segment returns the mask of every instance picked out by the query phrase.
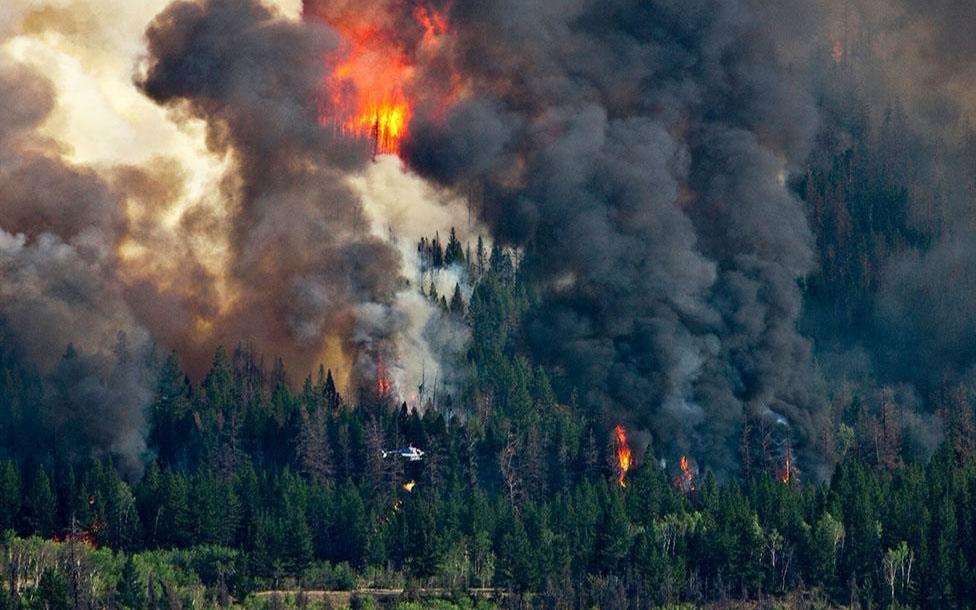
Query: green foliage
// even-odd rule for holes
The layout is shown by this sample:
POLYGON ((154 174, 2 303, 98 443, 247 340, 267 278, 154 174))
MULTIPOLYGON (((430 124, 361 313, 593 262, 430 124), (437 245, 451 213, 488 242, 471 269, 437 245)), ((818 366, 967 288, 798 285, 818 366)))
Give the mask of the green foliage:
POLYGON ((35 597, 33 605, 37 608, 47 610, 68 610, 71 606, 71 601, 69 595, 69 585, 66 576, 55 568, 49 567, 42 573, 36 588, 35 597))

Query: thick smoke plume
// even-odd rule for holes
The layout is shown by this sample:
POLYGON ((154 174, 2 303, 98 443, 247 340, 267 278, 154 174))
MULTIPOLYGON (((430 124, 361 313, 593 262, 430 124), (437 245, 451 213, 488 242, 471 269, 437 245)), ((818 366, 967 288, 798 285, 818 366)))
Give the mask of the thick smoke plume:
POLYGON ((94 171, 64 162, 56 143, 40 136, 35 130, 53 109, 53 88, 47 80, 27 68, 0 63, 0 105, 6 110, 0 124, 0 326, 4 338, 47 374, 43 413, 56 437, 72 436, 77 442, 66 446, 115 454, 129 473, 139 472, 145 449, 142 408, 149 396, 145 367, 129 352, 145 353, 149 338, 127 305, 117 275, 115 249, 126 224, 120 205, 120 195, 94 171), (131 338, 131 345, 119 337, 121 331, 131 338), (70 345, 67 353, 59 360, 60 352, 70 345))
POLYGON ((807 339, 796 330, 803 306, 802 281, 817 269, 813 235, 790 180, 817 156, 844 152, 858 108, 870 108, 874 125, 899 116, 898 138, 885 143, 911 197, 910 222, 925 244, 893 253, 880 272, 868 339, 849 353, 865 354, 871 376, 911 386, 903 394, 927 398, 946 376, 970 378, 976 358, 971 345, 976 229, 972 221, 974 80, 973 16, 957 2, 912 3, 905 0, 742 0, 362 1, 304 0, 301 21, 257 0, 176 0, 128 39, 67 7, 34 7, 17 0, 0 5, 0 308, 3 335, 44 374, 51 429, 137 468, 144 451, 142 411, 153 383, 146 364, 153 347, 177 350, 191 374, 204 372, 215 346, 243 341, 302 375, 324 360, 354 385, 372 381, 383 367, 403 397, 433 378, 458 384, 467 331, 418 295, 415 239, 456 224, 466 239, 485 226, 493 241, 524 250, 523 269, 545 289, 526 324, 522 343, 554 371, 561 390, 579 389, 583 403, 653 432, 653 449, 668 458, 686 452, 720 471, 732 471, 743 425, 765 423, 816 467, 825 418, 823 387, 807 339), (343 31, 362 25, 396 50, 412 115, 399 151, 412 179, 391 156, 373 160, 371 146, 322 120, 349 111, 329 106, 356 92, 324 92, 343 31), (63 103, 91 114, 127 114, 115 94, 132 96, 155 111, 141 125, 158 123, 162 107, 185 134, 204 133, 203 154, 185 143, 120 162, 89 163, 100 139, 70 133, 63 103), (52 34, 102 72, 121 47, 145 48, 130 92, 73 97, 34 70, 11 59, 35 57, 63 79, 66 64, 39 43, 52 34), (464 198, 478 213, 468 224, 464 198))
POLYGON ((798 281, 815 267, 812 240, 801 203, 787 188, 785 175, 806 156, 819 123, 814 98, 807 85, 809 55, 817 46, 817 18, 807 3, 697 0, 690 2, 453 2, 446 7, 456 37, 422 79, 433 83, 443 66, 451 66, 465 80, 463 98, 443 115, 434 102, 419 105, 404 152, 412 168, 444 185, 478 191, 482 215, 499 241, 525 246, 530 272, 551 284, 547 298, 528 325, 527 344, 583 393, 587 402, 652 428, 661 447, 691 452, 723 471, 733 465, 737 430, 747 417, 767 419, 812 455, 822 416, 809 344, 795 329, 802 303, 798 281))
POLYGON ((344 182, 343 174, 363 166, 369 159, 367 149, 318 124, 324 58, 337 43, 330 30, 287 21, 256 2, 176 2, 159 15, 147 32, 148 58, 139 84, 152 99, 206 122, 210 149, 230 157, 236 171, 225 180, 230 227, 229 301, 225 318, 227 336, 250 336, 260 350, 277 352, 300 370, 310 370, 321 355, 323 336, 342 336, 350 350, 375 337, 360 338, 355 331, 364 312, 387 311, 400 282, 398 254, 371 234, 360 201, 344 182))
MULTIPOLYGON (((134 473, 145 454, 144 412, 153 388, 148 357, 155 347, 177 350, 191 372, 201 373, 216 345, 245 341, 261 354, 283 357, 291 371, 308 372, 322 360, 341 368, 340 378, 369 381, 377 361, 401 362, 400 343, 430 332, 430 306, 408 304, 398 249, 377 234, 349 180, 371 160, 368 144, 340 136, 320 123, 325 58, 338 42, 330 29, 287 19, 259 2, 175 2, 155 18, 145 35, 147 50, 136 79, 141 90, 190 130, 203 123, 209 149, 225 168, 217 191, 189 197, 184 168, 175 159, 155 158, 146 167, 110 165, 86 166, 69 161, 71 149, 41 133, 58 104, 54 86, 31 68, 2 64, 0 98, 6 112, 0 121, 0 271, 0 309, 5 339, 46 375, 47 424, 64 445, 116 455, 134 473)), ((398 366, 419 378, 421 363, 398 366)), ((430 349, 425 344, 404 349, 408 355, 430 349)))

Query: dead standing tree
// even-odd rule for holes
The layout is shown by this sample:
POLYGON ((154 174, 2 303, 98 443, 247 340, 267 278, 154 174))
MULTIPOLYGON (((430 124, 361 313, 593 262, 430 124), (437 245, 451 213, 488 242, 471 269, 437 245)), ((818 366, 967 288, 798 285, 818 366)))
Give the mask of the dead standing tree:
POLYGON ((518 460, 521 449, 521 440, 515 432, 509 431, 506 444, 499 454, 499 464, 502 476, 508 490, 508 496, 513 512, 518 512, 523 491, 521 478, 518 466, 518 460))

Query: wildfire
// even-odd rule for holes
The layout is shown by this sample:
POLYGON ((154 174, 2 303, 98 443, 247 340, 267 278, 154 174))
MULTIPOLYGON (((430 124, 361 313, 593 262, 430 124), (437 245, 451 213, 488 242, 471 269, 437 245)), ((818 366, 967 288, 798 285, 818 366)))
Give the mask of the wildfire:
POLYGON ((385 397, 390 395, 392 391, 392 383, 389 377, 385 362, 381 356, 377 356, 376 365, 376 386, 377 396, 381 397, 385 397))
POLYGON ((683 455, 679 461, 679 467, 680 471, 673 481, 674 486, 685 493, 690 493, 695 491, 694 472, 687 457, 683 455))
POLYGON ((781 482, 788 485, 796 479, 796 469, 793 460, 791 447, 787 446, 786 452, 784 458, 783 468, 777 472, 777 476, 781 482))
POLYGON ((414 480, 412 480, 408 482, 403 484, 402 487, 406 492, 411 493, 415 487, 416 483, 414 480))
MULTIPOLYGON (((98 548, 97 538, 100 533, 104 528, 104 524, 97 521, 90 525, 87 529, 72 529, 60 535, 56 535, 52 538, 55 542, 64 543, 79 543, 94 548, 98 548)), ((90 499, 90 504, 94 503, 90 499)))
POLYGON ((390 26, 368 11, 347 11, 319 15, 342 37, 343 43, 334 56, 327 59, 333 70, 326 83, 328 107, 324 112, 323 122, 331 125, 346 136, 371 140, 376 154, 398 154, 413 114, 413 106, 409 92, 415 78, 415 59, 417 55, 435 49, 448 31, 448 21, 444 15, 433 9, 420 4, 413 9, 411 17, 422 34, 413 49, 406 42, 410 37, 390 26))
POLYGON ((618 424, 614 430, 617 449, 616 450, 618 469, 618 483, 623 487, 627 487, 626 476, 631 466, 632 460, 632 452, 627 439, 626 431, 623 426, 618 424))

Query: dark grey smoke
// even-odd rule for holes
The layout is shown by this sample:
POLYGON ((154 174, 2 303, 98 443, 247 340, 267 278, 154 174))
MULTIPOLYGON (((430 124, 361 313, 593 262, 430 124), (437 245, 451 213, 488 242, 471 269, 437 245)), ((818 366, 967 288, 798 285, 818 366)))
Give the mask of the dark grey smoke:
POLYGON ((5 339, 42 371, 45 381, 41 416, 56 439, 70 435, 73 441, 58 448, 115 455, 128 474, 139 474, 145 452, 143 407, 147 404, 151 382, 145 359, 120 360, 118 333, 123 330, 129 338, 124 351, 145 352, 149 346, 148 336, 127 306, 117 273, 115 249, 126 227, 119 195, 95 171, 63 162, 57 145, 38 135, 35 129, 54 108, 53 87, 45 78, 25 68, 0 64, 0 133, 0 324, 5 339), (58 361, 61 353, 70 343, 72 357, 58 361))
POLYGON ((483 215, 499 240, 525 246, 534 276, 552 279, 552 289, 529 323, 527 340, 534 351, 563 373, 564 384, 579 387, 588 402, 652 428, 656 446, 693 453, 699 460, 723 471, 732 471, 739 428, 748 414, 769 420, 811 456, 821 424, 821 407, 808 343, 795 329, 802 301, 797 282, 814 268, 812 239, 801 204, 786 188, 787 173, 805 158, 819 123, 810 87, 809 55, 818 46, 820 22, 809 3, 694 0, 532 2, 517 0, 487 3, 461 0, 448 4, 457 39, 449 50, 466 81, 468 96, 444 117, 420 115, 413 122, 406 153, 414 169, 449 186, 479 189, 484 195, 483 215))
MULTIPOLYGON (((239 296, 225 329, 227 341, 248 336, 260 351, 279 354, 298 371, 307 371, 320 359, 323 336, 339 336, 353 355, 365 346, 374 351, 385 349, 385 337, 361 337, 356 334, 365 326, 356 317, 365 310, 373 317, 377 308, 386 311, 400 285, 399 256, 393 248, 372 237, 361 204, 342 178, 370 160, 368 146, 341 136, 318 119, 331 114, 323 90, 325 59, 338 43, 334 34, 323 25, 289 22, 255 0, 176 1, 155 19, 147 32, 148 55, 138 84, 155 101, 178 109, 186 116, 206 120, 210 149, 231 157, 237 169, 225 186, 231 202, 232 286, 239 296)), ((392 320, 372 327, 396 326, 392 320)))

